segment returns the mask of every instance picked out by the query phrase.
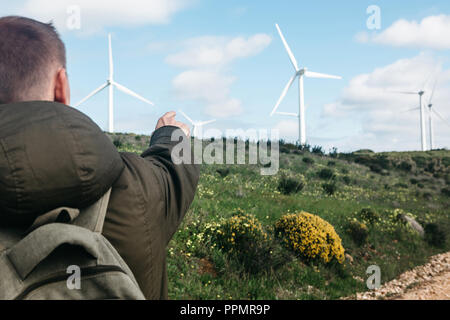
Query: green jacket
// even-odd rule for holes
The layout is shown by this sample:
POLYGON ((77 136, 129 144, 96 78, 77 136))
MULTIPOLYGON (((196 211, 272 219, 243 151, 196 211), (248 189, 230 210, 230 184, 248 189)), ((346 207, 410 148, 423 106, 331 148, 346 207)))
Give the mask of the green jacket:
POLYGON ((109 139, 90 118, 73 108, 58 103, 35 101, 0 105, 0 225, 27 228, 37 216, 58 207, 84 208, 95 202, 112 186, 112 191, 104 225, 103 234, 113 245, 131 269, 147 299, 167 299, 166 247, 182 220, 194 197, 199 175, 199 168, 195 165, 175 165, 171 160, 171 151, 176 143, 170 140, 171 133, 178 128, 169 126, 158 129, 153 134, 149 148, 141 155, 130 153, 119 153, 109 139))

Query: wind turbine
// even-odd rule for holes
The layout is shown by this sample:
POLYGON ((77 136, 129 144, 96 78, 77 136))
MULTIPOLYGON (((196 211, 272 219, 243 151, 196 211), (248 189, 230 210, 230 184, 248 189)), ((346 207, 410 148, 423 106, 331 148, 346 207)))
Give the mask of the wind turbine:
MULTIPOLYGON (((179 110, 182 115, 192 124, 193 128, 192 135, 193 137, 197 137, 198 131, 198 129, 204 126, 204 125, 216 122, 216 119, 211 120, 207 121, 195 121, 193 120, 183 112, 184 111, 179 110)), ((198 137, 201 138, 203 137, 198 137)))
POLYGON ((432 117, 433 119, 433 113, 439 117, 442 120, 450 127, 450 123, 434 108, 433 107, 432 101, 436 87, 437 81, 436 79, 428 104, 428 110, 429 130, 430 146, 430 150, 434 150, 434 137, 433 126, 433 122, 432 117))
POLYGON ((109 88, 109 97, 108 120, 108 132, 113 133, 114 131, 114 87, 125 93, 142 101, 150 105, 154 105, 154 103, 144 98, 131 90, 120 84, 114 81, 114 68, 112 50, 111 38, 111 34, 108 34, 109 50, 109 76, 106 82, 83 99, 74 106, 76 108, 88 100, 92 97, 104 90, 105 88, 109 88))
POLYGON ((425 116, 425 109, 422 101, 425 93, 425 90, 421 90, 417 92, 409 91, 390 91, 391 93, 395 93, 409 95, 419 95, 419 107, 412 110, 420 110, 420 123, 421 137, 421 141, 422 151, 426 151, 427 149, 426 137, 425 116))
POLYGON ((275 114, 298 117, 299 121, 299 143, 302 145, 306 144, 306 128, 305 115, 304 92, 304 77, 312 78, 333 79, 342 79, 342 77, 314 72, 309 71, 305 68, 300 69, 296 60, 288 44, 287 43, 279 26, 276 23, 277 30, 287 52, 295 71, 294 75, 290 78, 279 99, 271 113, 270 116, 273 116, 275 114), (297 77, 299 81, 299 114, 288 113, 284 112, 276 112, 279 106, 297 77))

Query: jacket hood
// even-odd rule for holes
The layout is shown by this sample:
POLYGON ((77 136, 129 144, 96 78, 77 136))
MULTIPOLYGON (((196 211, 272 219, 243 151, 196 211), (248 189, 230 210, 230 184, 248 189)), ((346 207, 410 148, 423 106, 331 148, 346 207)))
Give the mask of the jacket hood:
POLYGON ((38 216, 58 207, 84 208, 94 203, 109 189, 122 172, 124 165, 120 155, 111 141, 91 119, 74 108, 61 104, 52 102, 34 101, 0 105, 0 224, 29 224, 38 216))

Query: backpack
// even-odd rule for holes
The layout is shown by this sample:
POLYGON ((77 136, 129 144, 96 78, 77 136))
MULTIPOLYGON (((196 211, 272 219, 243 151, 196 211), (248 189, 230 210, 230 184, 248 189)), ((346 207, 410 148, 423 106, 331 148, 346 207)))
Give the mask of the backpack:
POLYGON ((16 299, 35 300, 47 299, 52 300, 75 299, 136 299, 141 300, 145 299, 131 271, 124 261, 106 238, 101 235, 111 188, 107 193, 95 203, 87 208, 79 210, 65 207, 56 209, 38 217, 23 237, 23 230, 19 230, 0 226, 0 300, 16 299))

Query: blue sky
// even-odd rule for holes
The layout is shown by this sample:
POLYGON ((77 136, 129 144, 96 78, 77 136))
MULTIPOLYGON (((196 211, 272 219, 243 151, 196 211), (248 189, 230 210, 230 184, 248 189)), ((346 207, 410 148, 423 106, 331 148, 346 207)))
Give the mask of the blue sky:
MULTIPOLYGON (((378 150, 419 150, 419 112, 402 112, 418 105, 418 97, 387 94, 386 90, 416 90, 431 75, 430 86, 437 75, 439 80, 434 98, 435 107, 446 120, 450 119, 450 68, 449 64, 450 6, 449 1, 252 1, 160 0, 98 1, 76 0, 71 1, 27 0, 0 4, 2 14, 20 14, 46 21, 52 19, 60 30, 68 52, 68 68, 72 90, 72 103, 76 103, 106 80, 108 72, 107 47, 107 33, 112 33, 115 68, 115 80, 154 102, 156 106, 152 107, 115 90, 115 126, 117 131, 151 133, 158 117, 166 111, 182 109, 192 118, 200 120, 218 119, 217 123, 209 126, 223 131, 234 128, 279 129, 281 138, 293 141, 297 138, 297 119, 280 116, 268 117, 293 70, 274 25, 279 24, 300 65, 314 71, 340 75, 344 80, 305 79, 305 90, 307 134, 309 144, 322 144, 326 150, 336 146, 341 152, 367 148, 378 150), (381 30, 368 31, 366 7, 376 4, 381 10, 381 30), (66 29, 69 5, 78 5, 81 13, 81 30, 66 29)), ((104 91, 79 108, 91 117, 103 128, 107 128, 107 92, 104 91)), ((450 147, 450 126, 435 116, 435 147, 450 147)), ((298 88, 293 85, 278 111, 298 112, 298 88)))

